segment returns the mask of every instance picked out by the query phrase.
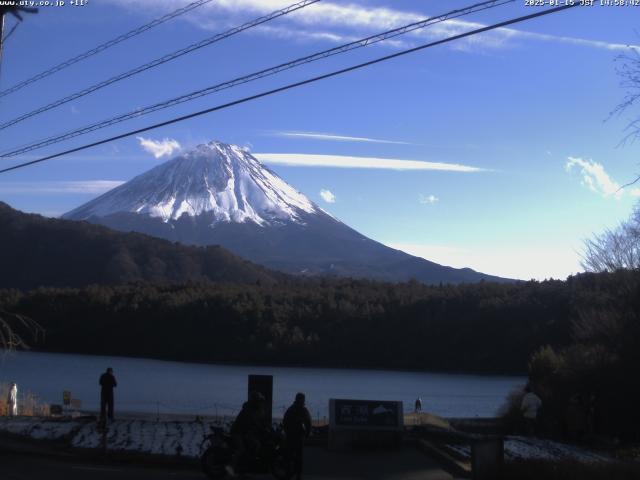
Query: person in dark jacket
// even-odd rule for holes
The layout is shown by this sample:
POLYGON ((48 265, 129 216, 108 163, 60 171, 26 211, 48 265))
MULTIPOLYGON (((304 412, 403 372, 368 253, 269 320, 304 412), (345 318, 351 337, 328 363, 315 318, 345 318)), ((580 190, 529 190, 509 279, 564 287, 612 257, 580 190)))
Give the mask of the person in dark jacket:
POLYGON ((115 377, 113 374, 113 369, 109 367, 100 377, 99 382, 101 389, 101 399, 100 406, 101 404, 100 417, 102 422, 107 418, 113 422, 114 402, 114 394, 113 389, 118 385, 115 377))
POLYGON ((301 479, 303 464, 303 455, 304 439, 310 435, 311 429, 311 417, 309 412, 305 405, 305 395, 302 393, 297 393, 293 404, 289 407, 285 413, 283 421, 283 427, 286 437, 287 449, 291 457, 295 478, 301 479))
POLYGON ((233 443, 233 452, 230 460, 230 464, 225 467, 227 474, 232 477, 236 476, 235 469, 236 471, 240 459, 248 452, 254 454, 260 452, 263 437, 268 429, 266 412, 265 399, 261 393, 252 391, 249 395, 248 401, 244 403, 240 412, 237 416, 232 425, 230 431, 233 443))

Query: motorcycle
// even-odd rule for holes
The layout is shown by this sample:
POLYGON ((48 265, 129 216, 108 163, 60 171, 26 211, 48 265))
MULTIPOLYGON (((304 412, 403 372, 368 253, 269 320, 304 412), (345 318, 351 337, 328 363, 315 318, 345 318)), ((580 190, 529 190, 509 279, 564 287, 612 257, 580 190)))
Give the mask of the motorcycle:
MULTIPOLYGON (((259 451, 245 451, 238 461, 236 474, 258 474, 271 473, 277 480, 289 480, 293 475, 293 466, 290 458, 286 453, 283 434, 274 430, 269 430, 263 437, 259 451)), ((234 448, 232 436, 219 427, 212 426, 210 434, 205 436, 201 445, 201 463, 203 471, 210 479, 215 480, 223 479, 228 476, 226 466, 230 464, 234 448)))

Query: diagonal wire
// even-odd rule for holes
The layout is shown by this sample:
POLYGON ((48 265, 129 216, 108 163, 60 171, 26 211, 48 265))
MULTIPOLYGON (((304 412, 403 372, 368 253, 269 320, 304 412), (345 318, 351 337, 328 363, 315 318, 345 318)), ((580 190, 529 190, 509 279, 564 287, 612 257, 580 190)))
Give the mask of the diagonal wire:
POLYGON ((0 124, 0 131, 27 119, 94 92, 105 87, 166 63, 187 54, 247 30, 315 3, 321 0, 304 0, 256 19, 222 33, 217 34, 213 36, 163 56, 152 61, 93 85, 15 118, 0 124))
MULTIPOLYGON (((15 85, 0 92, 0 98, 15 92, 29 85, 47 77, 70 66, 140 34, 170 20, 205 4, 209 3, 214 0, 198 0, 154 20, 91 49, 39 73, 34 76, 24 80, 15 85)), ((10 32, 5 39, 12 33, 10 32)))
POLYGON ((20 23, 19 21, 15 23, 12 28, 4 37, 0 42, 2 44, 4 44, 10 37, 15 31, 20 23))
POLYGON ((390 30, 339 46, 303 57, 247 75, 183 95, 104 120, 66 133, 44 139, 0 154, 0 158, 9 158, 57 143, 104 128, 157 111, 174 106, 227 89, 276 74, 290 69, 339 54, 378 43, 404 34, 455 18, 511 3, 516 0, 489 0, 460 9, 454 10, 446 13, 390 30))
POLYGON ((425 49, 475 35, 554 13, 580 6, 580 3, 574 2, 560 6, 535 12, 524 16, 514 18, 425 44, 348 67, 310 78, 256 94, 223 104, 218 105, 202 110, 127 132, 63 151, 37 159, 12 166, 0 170, 0 174, 39 163, 121 139, 217 111, 222 110, 299 87, 337 76, 412 53, 425 49))

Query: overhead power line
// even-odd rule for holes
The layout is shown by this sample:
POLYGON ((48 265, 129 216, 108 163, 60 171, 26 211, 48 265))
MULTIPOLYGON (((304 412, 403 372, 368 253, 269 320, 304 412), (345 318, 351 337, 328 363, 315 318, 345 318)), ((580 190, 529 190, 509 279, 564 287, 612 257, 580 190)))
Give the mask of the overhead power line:
POLYGON ((516 0, 489 0, 460 9, 455 10, 371 36, 303 57, 199 90, 123 114, 68 132, 18 147, 0 154, 0 158, 9 158, 51 145, 132 119, 174 106, 205 96, 276 74, 299 66, 381 42, 423 28, 452 19, 514 2, 516 0))
POLYGON ((13 86, 0 92, 0 98, 15 92, 29 85, 47 77, 83 60, 99 53, 124 41, 136 36, 205 4, 209 3, 214 0, 198 0, 169 13, 150 22, 93 48, 87 51, 54 66, 20 82, 13 86))
POLYGON ((11 36, 15 31, 20 24, 19 20, 18 22, 15 22, 13 26, 9 32, 2 38, 1 43, 5 44, 4 43, 8 40, 7 39, 11 37, 11 36))
POLYGON ((0 124, 0 130, 3 130, 22 121, 82 97, 115 83, 161 65, 168 62, 214 43, 230 37, 244 31, 303 8, 320 1, 321 0, 303 0, 282 9, 280 9, 222 33, 212 36, 166 55, 128 71, 98 83, 27 113, 6 122, 0 124))
POLYGON ((155 129, 228 108, 241 104, 330 78, 419 51, 425 49, 500 28, 558 12, 579 6, 578 2, 540 11, 527 15, 511 19, 432 42, 381 57, 362 63, 273 89, 205 109, 148 126, 120 134, 44 157, 5 168, 0 170, 0 174, 39 163, 121 139, 146 132, 155 129))

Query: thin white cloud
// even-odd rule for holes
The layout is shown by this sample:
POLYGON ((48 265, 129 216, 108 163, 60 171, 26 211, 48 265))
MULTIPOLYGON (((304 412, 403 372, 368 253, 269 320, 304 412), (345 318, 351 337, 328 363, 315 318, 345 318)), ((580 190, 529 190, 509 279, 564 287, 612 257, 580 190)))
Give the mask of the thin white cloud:
POLYGON ((57 181, 35 182, 14 182, 0 183, 0 192, 12 194, 102 194, 125 183, 124 181, 104 180, 87 180, 85 181, 57 181))
MULTIPOLYGON (((294 41, 299 43, 317 41, 322 41, 337 44, 343 44, 358 41, 363 38, 364 33, 353 32, 357 34, 346 34, 343 32, 332 32, 324 30, 310 30, 306 27, 301 28, 294 26, 278 26, 262 25, 256 28, 257 32, 281 39, 294 41)), ((395 49, 406 49, 415 46, 415 43, 401 39, 402 37, 392 38, 376 42, 377 46, 384 46, 395 49)))
POLYGON ((634 197, 640 197, 640 188, 634 188, 629 191, 630 195, 634 197))
POLYGON ((444 265, 460 268, 468 267, 480 272, 510 278, 526 280, 534 279, 541 280, 549 278, 564 279, 568 276, 582 271, 578 249, 571 246, 545 247, 523 245, 515 247, 478 247, 466 248, 441 245, 415 244, 398 242, 386 244, 391 247, 422 258, 444 265))
MULTIPOLYGON (((264 25, 258 31, 277 36, 302 37, 333 42, 341 42, 353 37, 354 32, 359 34, 387 30, 419 21, 440 12, 421 13, 384 7, 370 7, 353 3, 335 3, 323 1, 287 15, 284 20, 285 26, 264 25), (350 29, 347 34, 343 29, 350 29), (331 28, 337 31, 327 31, 331 28)), ((639 45, 628 45, 623 43, 531 32, 510 28, 502 28, 464 39, 456 48, 466 50, 479 47, 484 48, 504 48, 513 46, 515 40, 531 40, 564 44, 611 51, 626 51, 630 48, 640 49, 639 45)), ((291 0, 218 0, 199 9, 197 13, 183 17, 201 28, 209 30, 217 30, 228 27, 227 23, 237 16, 262 15, 291 4, 291 0)), ((412 32, 408 37, 434 39, 459 34, 466 31, 483 27, 485 24, 458 19, 452 19, 412 32)), ((189 2, 191 0, 141 0, 134 2, 127 0, 109 0, 126 8, 165 13, 189 2)), ((406 43, 399 41, 397 49, 406 43)))
POLYGON ((623 192, 620 188, 619 184, 613 180, 605 170, 602 164, 593 161, 575 157, 569 157, 565 167, 568 172, 572 171, 575 166, 580 170, 582 184, 592 191, 600 194, 605 197, 613 196, 617 199, 621 198, 623 192))
POLYGON ((625 44, 595 40, 586 39, 537 33, 516 30, 512 30, 515 32, 517 37, 549 42, 558 42, 577 46, 581 46, 612 51, 628 51, 632 49, 640 51, 640 45, 629 44, 625 44))
POLYGON ((432 194, 427 196, 420 194, 419 197, 419 203, 424 204, 433 204, 438 203, 440 199, 434 195, 432 194))
POLYGON ((336 196, 329 190, 325 189, 321 189, 320 194, 320 195, 325 202, 330 203, 335 203, 336 201, 336 196))
POLYGON ((359 137, 333 134, 314 132, 282 131, 284 132, 277 132, 273 135, 284 137, 301 138, 320 140, 346 142, 354 142, 373 143, 388 144, 411 145, 411 143, 407 142, 366 137, 359 137))
POLYGON ((166 138, 162 140, 158 140, 146 139, 142 137, 137 137, 141 147, 146 151, 151 154, 157 159, 158 159, 164 156, 169 156, 173 154, 173 152, 179 150, 181 147, 177 140, 166 138))
POLYGON ((309 167, 363 168, 368 169, 411 170, 429 170, 462 172, 466 173, 487 171, 486 169, 465 165, 439 162, 369 157, 360 157, 337 155, 332 155, 285 153, 258 153, 253 155, 264 163, 292 166, 309 167))
POLYGON ((273 26, 267 25, 262 25, 256 28, 261 33, 274 37, 287 40, 292 40, 297 42, 322 41, 333 43, 346 43, 359 40, 359 36, 346 35, 341 33, 324 31, 317 30, 317 31, 304 30, 294 27, 273 26))

